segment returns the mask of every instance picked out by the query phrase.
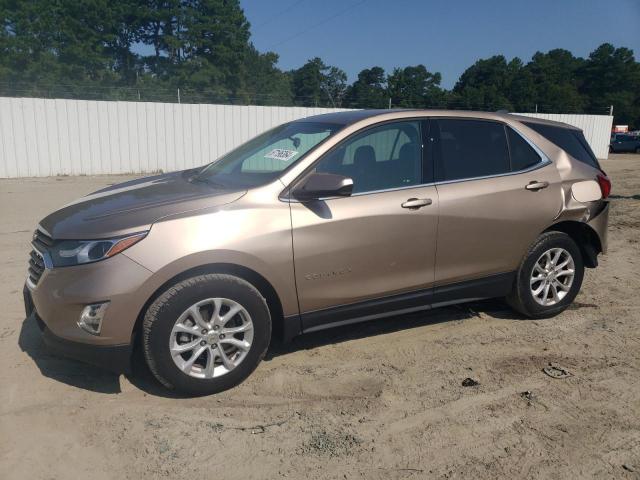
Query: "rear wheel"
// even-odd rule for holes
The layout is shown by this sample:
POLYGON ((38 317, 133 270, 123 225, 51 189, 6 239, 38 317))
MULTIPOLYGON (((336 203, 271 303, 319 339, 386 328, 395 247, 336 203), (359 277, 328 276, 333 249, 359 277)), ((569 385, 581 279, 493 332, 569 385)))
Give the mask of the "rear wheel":
POLYGON ((239 384, 255 369, 266 353, 271 335, 271 321, 266 301, 255 287, 244 280, 234 276, 221 274, 206 274, 187 279, 175 284, 156 299, 146 312, 143 324, 143 349, 147 363, 154 376, 166 387, 197 395, 217 393, 239 384))
POLYGON ((580 290, 584 273, 583 261, 579 248, 567 234, 560 232, 547 232, 540 236, 529 250, 518 270, 513 290, 506 300, 514 309, 530 318, 542 318, 557 315, 571 304, 580 290))

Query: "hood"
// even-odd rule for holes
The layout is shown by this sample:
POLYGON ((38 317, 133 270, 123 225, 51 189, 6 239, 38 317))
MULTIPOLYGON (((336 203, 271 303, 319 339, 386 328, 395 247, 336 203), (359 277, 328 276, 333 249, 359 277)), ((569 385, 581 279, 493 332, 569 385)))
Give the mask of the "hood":
POLYGON ((98 239, 123 235, 149 229, 153 223, 166 216, 223 205, 235 201, 244 194, 246 190, 226 190, 200 182, 189 182, 190 171, 182 171, 134 180, 114 185, 88 195, 68 204, 44 218, 40 223, 40 227, 54 239, 98 239))

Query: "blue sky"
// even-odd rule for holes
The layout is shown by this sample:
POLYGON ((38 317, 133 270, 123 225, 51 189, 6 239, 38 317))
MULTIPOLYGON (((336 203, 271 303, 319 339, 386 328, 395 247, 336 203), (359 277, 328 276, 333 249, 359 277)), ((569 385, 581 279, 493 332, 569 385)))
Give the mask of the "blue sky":
POLYGON ((464 69, 479 59, 502 53, 509 59, 517 56, 527 62, 536 51, 547 51, 554 48, 564 48, 582 57, 604 42, 633 49, 637 60, 640 56, 640 0, 484 0, 446 0, 240 0, 251 25, 252 41, 260 51, 272 50, 280 55, 279 68, 286 70, 299 67, 310 58, 319 56, 328 64, 338 66, 347 72, 350 81, 354 80, 360 70, 377 65, 390 72, 394 67, 423 63, 430 71, 442 72, 444 86, 450 89, 464 69))

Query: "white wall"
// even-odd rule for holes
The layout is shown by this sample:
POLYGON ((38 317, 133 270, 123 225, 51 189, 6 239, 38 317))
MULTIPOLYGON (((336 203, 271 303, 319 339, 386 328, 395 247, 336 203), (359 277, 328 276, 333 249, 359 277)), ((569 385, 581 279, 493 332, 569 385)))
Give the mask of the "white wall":
MULTIPOLYGON (((179 170, 205 164, 215 159, 246 140, 271 127, 297 118, 340 110, 319 108, 239 106, 225 105, 90 101, 0 97, 0 178, 62 175, 136 173, 179 170)), ((612 118, 608 116, 524 114, 562 121, 582 128, 589 142, 599 158, 606 158, 612 118)))
POLYGON ((0 97, 0 177, 24 177, 62 175, 134 173, 179 170, 206 164, 254 136, 272 127, 297 118, 340 110, 319 108, 240 106, 200 104, 173 104, 134 102, 117 102, 0 97))
POLYGON ((608 156, 608 149, 611 133, 613 121, 613 116, 603 115, 560 114, 522 113, 518 115, 523 115, 562 122, 575 126, 583 130, 585 137, 598 159, 606 159, 608 156))

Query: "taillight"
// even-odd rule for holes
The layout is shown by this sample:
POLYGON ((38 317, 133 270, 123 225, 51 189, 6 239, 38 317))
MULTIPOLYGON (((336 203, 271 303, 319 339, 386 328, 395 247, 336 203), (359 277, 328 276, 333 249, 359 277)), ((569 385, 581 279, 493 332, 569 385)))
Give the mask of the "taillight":
POLYGON ((610 195, 611 191, 611 182, 604 172, 601 173, 603 174, 598 174, 597 176, 597 180, 601 190, 603 200, 604 199, 605 199, 610 195))

